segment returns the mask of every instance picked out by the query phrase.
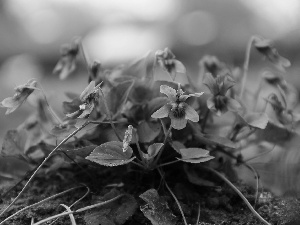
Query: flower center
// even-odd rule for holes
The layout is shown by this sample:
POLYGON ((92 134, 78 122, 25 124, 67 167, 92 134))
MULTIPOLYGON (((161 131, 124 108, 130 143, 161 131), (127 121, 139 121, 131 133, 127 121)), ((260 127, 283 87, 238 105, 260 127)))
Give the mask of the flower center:
POLYGON ((171 106, 172 106, 171 111, 174 117, 177 118, 181 118, 185 116, 185 107, 183 103, 181 102, 179 103, 172 103, 171 106))

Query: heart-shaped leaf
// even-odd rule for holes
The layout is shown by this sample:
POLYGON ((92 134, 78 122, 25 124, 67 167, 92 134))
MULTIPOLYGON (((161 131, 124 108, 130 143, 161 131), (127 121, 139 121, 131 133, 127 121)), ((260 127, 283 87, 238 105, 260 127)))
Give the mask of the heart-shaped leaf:
POLYGON ((258 128, 261 129, 265 129, 268 123, 268 117, 265 113, 247 112, 246 114, 242 115, 240 115, 241 119, 247 124, 252 127, 258 128))
POLYGON ((120 111, 123 105, 126 101, 128 97, 130 91, 134 83, 134 80, 130 80, 121 83, 113 87, 112 88, 109 92, 106 99, 109 109, 114 116, 118 111, 120 111))
POLYGON ((143 121, 138 125, 137 132, 139 137, 139 141, 143 143, 148 143, 154 140, 159 134, 161 130, 161 126, 160 124, 156 122, 151 122, 143 121))
POLYGON ((180 149, 180 153, 181 153, 182 157, 181 159, 177 158, 180 160, 185 161, 183 162, 196 163, 205 162, 210 160, 214 158, 214 157, 209 155, 209 151, 205 150, 206 149, 196 148, 187 148, 183 149, 180 149))
POLYGON ((162 143, 155 143, 153 144, 148 147, 147 154, 143 154, 143 157, 148 160, 151 160, 157 155, 164 144, 162 143))
POLYGON ((135 157, 131 158, 133 151, 131 147, 127 147, 127 151, 123 152, 123 143, 118 141, 110 141, 112 142, 107 142, 95 148, 93 152, 88 156, 87 155, 86 159, 97 163, 101 165, 108 166, 117 166, 126 164, 132 161, 135 157))
POLYGON ((232 149, 236 148, 236 147, 235 143, 231 141, 227 138, 215 135, 205 134, 201 134, 203 133, 198 132, 195 136, 197 139, 205 144, 211 145, 215 145, 228 148, 232 148, 232 149))
POLYGON ((164 199, 165 198, 161 198, 155 189, 150 189, 145 192, 138 197, 142 198, 147 204, 145 205, 140 207, 141 210, 146 217, 151 221, 152 225, 171 225, 176 224, 177 220, 176 216, 173 214, 167 203, 164 199))

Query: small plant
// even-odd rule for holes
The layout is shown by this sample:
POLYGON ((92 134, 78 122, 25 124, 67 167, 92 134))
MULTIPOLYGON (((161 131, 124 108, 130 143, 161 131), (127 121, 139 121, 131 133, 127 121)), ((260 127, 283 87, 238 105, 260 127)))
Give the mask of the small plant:
MULTIPOLYGON (((265 224, 268 224, 254 209, 238 189, 223 175, 212 168, 215 159, 220 153, 229 155, 232 168, 237 164, 243 164, 249 167, 238 152, 257 141, 257 146, 261 141, 274 142, 262 130, 266 128, 275 132, 284 126, 288 129, 293 129, 300 118, 290 105, 289 98, 293 89, 286 83, 283 75, 262 76, 259 90, 255 93, 247 89, 246 82, 251 49, 252 45, 282 72, 290 65, 288 60, 280 56, 269 40, 255 36, 250 39, 247 49, 243 75, 238 69, 233 69, 213 56, 206 56, 200 61, 202 78, 198 79, 189 76, 190 84, 182 85, 176 81, 176 77, 188 75, 185 67, 168 48, 162 51, 152 52, 134 63, 120 69, 105 70, 99 62, 86 63, 88 86, 80 93, 66 93, 71 100, 63 103, 64 118, 59 118, 49 104, 39 81, 32 79, 16 88, 14 96, 2 100, 1 107, 7 108, 6 114, 12 113, 22 105, 30 95, 35 95, 35 114, 16 129, 7 132, 1 152, 1 157, 15 157, 25 162, 32 167, 36 167, 26 184, 16 198, 2 211, 1 215, 6 214, 40 170, 57 171, 64 163, 74 163, 90 176, 89 169, 83 169, 84 165, 96 166, 100 171, 102 166, 124 166, 129 170, 138 170, 145 174, 159 174, 178 205, 185 224, 187 223, 180 203, 166 182, 168 180, 167 171, 172 170, 171 163, 184 172, 191 182, 193 167, 202 168, 208 173, 212 173, 225 181, 240 195, 257 218, 265 224), (259 96, 262 85, 271 85, 275 91, 267 97, 259 96), (266 107, 258 107, 257 102, 261 99, 274 110, 274 115, 268 112, 266 107), (169 79, 154 77, 158 70, 168 75, 169 79), (233 117, 224 117, 223 123, 216 123, 216 118, 222 118, 225 114, 231 114, 233 117), (275 117, 278 122, 269 122, 268 114, 275 117), (262 131, 262 135, 258 137, 256 131, 262 131)), ((73 214, 85 212, 84 220, 89 224, 103 223, 108 224, 122 224, 137 211, 138 204, 132 195, 113 192, 100 198, 89 206, 74 210, 63 204, 67 211, 39 222, 31 223, 36 225, 69 214, 72 224, 76 224, 73 214), (104 205, 106 200, 109 204, 109 212, 97 207, 104 205), (104 223, 104 219, 113 223, 104 223), (129 209, 126 214, 124 208, 129 209)), ((168 206, 166 200, 160 197, 157 191, 150 186, 139 196, 147 202, 147 206, 140 206, 142 212, 154 224, 175 224, 179 219, 168 206)), ((53 72, 59 75, 60 79, 66 79, 76 68, 76 57, 81 53, 85 57, 81 40, 77 37, 72 43, 63 47, 61 53, 61 57, 53 72)), ((12 218, 7 217, 0 225, 12 218)))

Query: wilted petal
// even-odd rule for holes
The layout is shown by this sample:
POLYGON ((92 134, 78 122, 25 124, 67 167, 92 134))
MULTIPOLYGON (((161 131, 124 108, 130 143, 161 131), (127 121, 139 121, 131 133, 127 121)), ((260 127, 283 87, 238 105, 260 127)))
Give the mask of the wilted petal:
POLYGON ((186 69, 182 62, 181 62, 178 60, 174 60, 174 64, 176 73, 181 73, 185 74, 186 73, 186 69))
POLYGON ((79 110, 75 111, 76 112, 66 114, 67 117, 75 119, 76 118, 82 113, 82 110, 79 110))
POLYGON ((16 101, 13 97, 9 97, 5 99, 0 103, 0 107, 6 107, 7 109, 6 113, 5 114, 7 115, 11 113, 17 109, 22 103, 23 102, 16 101))
POLYGON ((15 88, 15 93, 13 97, 9 97, 5 99, 0 103, 0 107, 4 107, 8 108, 6 112, 6 115, 11 113, 21 106, 22 104, 35 89, 39 89, 37 88, 36 87, 37 83, 36 80, 32 79, 25 84, 21 85, 20 85, 15 88))
POLYGON ((184 105, 186 105, 185 112, 185 119, 191 120, 193 122, 197 122, 199 121, 199 117, 198 113, 193 109, 195 108, 193 108, 187 104, 184 105))
POLYGON ((227 97, 227 109, 230 111, 234 112, 238 112, 238 111, 242 110, 242 106, 241 105, 237 100, 227 97))
POLYGON ((255 38, 254 36, 254 45, 259 52, 268 58, 268 60, 274 64, 279 70, 284 71, 285 71, 285 67, 289 67, 291 64, 289 60, 283 57, 279 54, 277 50, 273 45, 272 41, 271 40, 256 36, 255 38))
POLYGON ((176 100, 176 92, 177 94, 176 90, 166 85, 161 85, 160 88, 160 92, 166 95, 167 95, 170 100, 175 102, 176 100))
POLYGON ((211 92, 212 94, 217 95, 219 92, 219 88, 216 82, 216 81, 210 73, 206 73, 203 81, 203 84, 207 86, 211 92))
POLYGON ((186 127, 187 121, 185 118, 176 118, 172 116, 171 115, 170 113, 171 123, 171 125, 173 128, 178 130, 182 129, 186 127))
POLYGON ((214 96, 213 96, 207 99, 207 105, 208 109, 212 110, 216 110, 214 98, 214 96))
POLYGON ((225 95, 228 90, 229 89, 233 87, 236 83, 232 77, 228 75, 225 75, 223 82, 223 83, 220 88, 220 95, 225 95))
POLYGON ((152 114, 151 117, 154 118, 163 118, 168 117, 170 111, 170 107, 169 109, 168 105, 165 105, 163 106, 152 114))
POLYGON ((91 81, 89 84, 82 93, 81 92, 80 99, 83 101, 85 101, 89 94, 90 95, 92 93, 95 87, 95 81, 91 81))
POLYGON ((202 93, 197 93, 186 95, 182 95, 179 97, 179 101, 185 101, 190 97, 199 97, 205 92, 200 92, 202 93))
POLYGON ((93 104, 95 103, 90 103, 92 104, 85 104, 85 108, 80 116, 77 117, 79 118, 85 118, 89 116, 93 110, 95 105, 93 104))

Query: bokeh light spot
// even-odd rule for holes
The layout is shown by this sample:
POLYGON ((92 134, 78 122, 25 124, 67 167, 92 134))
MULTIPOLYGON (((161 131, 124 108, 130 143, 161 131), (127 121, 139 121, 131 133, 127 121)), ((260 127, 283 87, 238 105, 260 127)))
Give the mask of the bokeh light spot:
POLYGON ((183 42, 189 45, 198 46, 207 44, 214 40, 217 34, 217 23, 213 15, 207 12, 201 11, 195 11, 185 15, 181 18, 180 19, 178 25, 178 29, 177 31, 179 36, 183 42))

